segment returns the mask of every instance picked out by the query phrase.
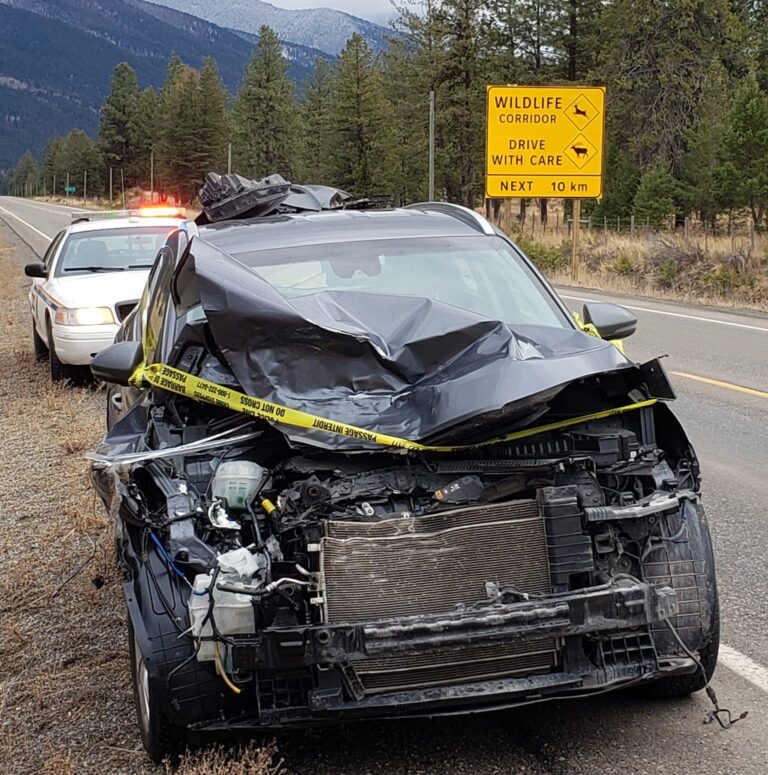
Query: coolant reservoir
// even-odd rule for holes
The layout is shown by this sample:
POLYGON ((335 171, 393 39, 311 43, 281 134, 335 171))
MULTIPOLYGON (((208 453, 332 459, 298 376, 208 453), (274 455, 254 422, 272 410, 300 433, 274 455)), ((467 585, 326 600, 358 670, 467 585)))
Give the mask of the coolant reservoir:
POLYGON ((267 469, 251 461, 236 460, 232 461, 223 461, 217 468, 212 481, 212 491, 214 498, 225 498, 228 508, 234 510, 245 509, 249 503, 262 486, 268 477, 267 469))

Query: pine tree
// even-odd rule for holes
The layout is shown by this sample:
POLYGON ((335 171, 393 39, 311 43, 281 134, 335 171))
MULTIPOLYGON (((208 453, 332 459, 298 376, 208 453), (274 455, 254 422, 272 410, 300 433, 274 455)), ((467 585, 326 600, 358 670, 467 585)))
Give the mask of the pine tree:
POLYGON ((58 175, 58 169, 59 165, 58 161, 61 151, 61 147, 63 140, 60 136, 49 141, 44 152, 41 167, 41 174, 44 178, 46 182, 46 190, 55 195, 61 192, 61 187, 64 183, 58 175), (56 190, 54 190, 54 177, 56 177, 56 190))
POLYGON ((199 162, 200 166, 199 175, 202 181, 208 171, 226 171, 227 145, 230 133, 227 105, 227 94, 221 82, 215 61, 211 58, 206 58, 200 71, 197 102, 200 108, 196 133, 200 148, 199 162))
POLYGON ((87 176, 87 192, 89 196, 95 196, 103 193, 103 184, 102 180, 103 164, 99 147, 83 130, 74 130, 62 139, 61 144, 56 153, 56 163, 58 167, 57 179, 63 182, 69 174, 70 185, 74 187, 76 196, 83 196, 87 176))
POLYGON ((679 175, 686 146, 686 137, 696 122, 708 74, 721 62, 731 76, 739 72, 738 20, 730 9, 729 0, 669 0, 665 2, 637 4, 634 0, 614 0, 605 13, 603 27, 605 42, 600 70, 609 87, 609 130, 612 140, 620 147, 627 148, 636 164, 644 170, 661 161, 675 175, 679 175))
POLYGON ((318 57, 315 61, 313 71, 305 82, 301 102, 302 129, 304 136, 304 157, 302 166, 303 177, 308 181, 329 185, 334 185, 330 160, 333 153, 333 140, 331 120, 331 102, 335 68, 326 58, 318 57))
POLYGON ((520 83, 528 80, 530 73, 522 55, 523 39, 526 34, 525 23, 521 10, 521 0, 486 0, 487 15, 484 21, 484 37, 488 44, 490 81, 494 83, 520 83))
POLYGON ((554 3, 552 44, 556 66, 555 75, 572 82, 585 80, 592 75, 597 66, 602 48, 602 23, 606 4, 601 0, 559 0, 554 3))
POLYGON ((123 168, 132 184, 136 165, 135 147, 133 147, 130 128, 136 114, 139 90, 136 74, 130 65, 124 62, 117 65, 112 74, 110 85, 110 92, 102 104, 99 133, 99 140, 106 167, 123 168))
POLYGON ((760 225, 768 209, 768 95, 760 89, 756 74, 751 73, 735 95, 734 101, 725 123, 720 164, 715 176, 718 200, 722 206, 749 207, 754 223, 760 225))
POLYGON ((641 179, 634 198, 634 213, 636 220, 640 223, 646 223, 655 229, 660 229, 669 224, 672 217, 676 212, 676 200, 679 195, 676 181, 668 171, 659 163, 650 168, 641 179))
POLYGON ((174 193, 181 202, 190 202, 196 195, 202 182, 201 165, 206 150, 201 147, 198 133, 200 113, 199 96, 199 75, 195 70, 172 59, 168 71, 168 77, 162 89, 160 104, 161 123, 158 135, 158 148, 156 170, 163 189, 174 193))
POLYGON ((728 78, 721 65, 717 64, 708 76, 695 124, 687 136, 687 148, 682 161, 681 188, 684 199, 686 212, 693 212, 697 214, 702 224, 714 226, 719 206, 716 193, 717 186, 716 179, 718 164, 722 156, 725 122, 730 101, 728 78))
POLYGON ((482 59, 483 51, 480 36, 483 0, 442 0, 437 14, 441 27, 441 42, 445 53, 440 75, 442 89, 440 112, 443 126, 444 156, 441 173, 448 200, 473 207, 482 190, 482 181, 484 138, 484 91, 486 64, 482 59))
POLYGON ((387 97, 391 107, 393 192, 401 203, 426 200, 428 193, 428 174, 429 94, 435 92, 436 113, 435 174, 438 189, 442 189, 443 176, 441 172, 445 164, 445 149, 448 143, 442 118, 443 94, 441 83, 445 54, 442 44, 442 27, 438 18, 439 0, 425 0, 421 14, 401 6, 394 24, 397 35, 391 39, 384 57, 384 75, 387 97))
POLYGON ((388 192, 389 184, 388 154, 391 146, 387 142, 387 119, 388 111, 381 70, 374 60, 371 50, 361 35, 355 33, 350 38, 340 56, 337 72, 333 83, 330 119, 332 136, 331 171, 335 184, 357 196, 388 192))
POLYGON ((235 172, 257 178, 277 172, 289 178, 297 171, 299 158, 298 131, 298 107, 295 96, 295 85, 289 78, 289 64, 283 55, 279 38, 269 27, 263 26, 260 31, 258 45, 246 69, 243 83, 236 97, 233 113, 233 154, 235 161, 235 172))
POLYGON ((35 194, 35 189, 38 181, 39 173, 38 166, 31 152, 27 150, 19 159, 13 173, 13 185, 19 195, 26 196, 31 196, 35 194))
MULTIPOLYGON (((152 155, 159 148, 161 103, 160 97, 154 89, 147 87, 139 93, 135 110, 129 125, 129 132, 134 160, 134 165, 129 172, 128 182, 147 190, 150 186, 152 155)), ((155 161, 155 167, 159 166, 159 156, 155 161)), ((120 171, 116 170, 114 174, 118 175, 120 171)))

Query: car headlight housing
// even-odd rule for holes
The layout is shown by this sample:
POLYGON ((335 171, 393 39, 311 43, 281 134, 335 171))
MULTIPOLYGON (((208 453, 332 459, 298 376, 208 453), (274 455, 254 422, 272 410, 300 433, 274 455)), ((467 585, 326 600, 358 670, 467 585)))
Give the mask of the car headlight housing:
POLYGON ((60 308, 55 313, 54 319, 56 323, 62 325, 75 326, 80 325, 87 326, 113 324, 116 323, 113 312, 109 307, 89 307, 87 308, 60 308))

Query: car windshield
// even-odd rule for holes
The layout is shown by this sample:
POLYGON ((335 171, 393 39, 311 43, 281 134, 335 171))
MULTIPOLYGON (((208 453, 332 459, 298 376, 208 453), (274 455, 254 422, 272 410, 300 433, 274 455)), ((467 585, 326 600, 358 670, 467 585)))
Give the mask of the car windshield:
POLYGON ((380 294, 393 294, 425 297, 511 324, 569 327, 568 319, 551 295, 521 257, 508 243, 497 237, 430 237, 311 245, 236 254, 236 258, 257 272, 288 299, 326 291, 344 290, 380 294))
POLYGON ((138 269, 149 269, 153 264, 156 256, 171 231, 168 226, 148 225, 126 228, 97 230, 71 234, 64 245, 62 254, 57 263, 56 276, 64 276, 82 273, 123 271, 138 269))

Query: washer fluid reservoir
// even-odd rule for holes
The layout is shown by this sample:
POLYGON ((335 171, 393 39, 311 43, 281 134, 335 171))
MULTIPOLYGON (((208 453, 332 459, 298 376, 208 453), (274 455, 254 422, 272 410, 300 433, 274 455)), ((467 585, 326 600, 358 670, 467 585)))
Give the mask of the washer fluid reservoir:
POLYGON ((234 510, 244 510, 266 481, 269 475, 268 470, 254 462, 241 460, 221 462, 215 472, 212 482, 212 491, 214 498, 225 499, 228 508, 234 510))

